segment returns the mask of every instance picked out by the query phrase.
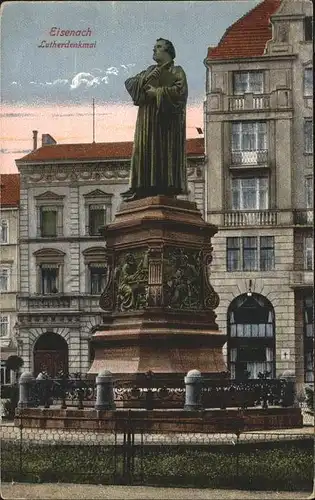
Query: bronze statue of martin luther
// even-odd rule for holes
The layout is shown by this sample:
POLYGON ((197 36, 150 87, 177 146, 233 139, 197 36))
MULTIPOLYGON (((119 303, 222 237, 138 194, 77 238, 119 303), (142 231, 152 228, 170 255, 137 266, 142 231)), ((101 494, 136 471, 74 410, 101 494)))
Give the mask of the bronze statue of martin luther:
POLYGON ((139 107, 135 132, 133 151, 131 162, 131 172, 129 190, 121 195, 127 201, 157 195, 174 196, 187 193, 186 180, 185 147, 186 139, 186 106, 188 91, 186 76, 182 66, 174 66, 175 50, 173 44, 168 40, 159 38, 154 46, 153 57, 157 64, 149 66, 146 70, 126 80, 125 85, 135 105, 139 107))

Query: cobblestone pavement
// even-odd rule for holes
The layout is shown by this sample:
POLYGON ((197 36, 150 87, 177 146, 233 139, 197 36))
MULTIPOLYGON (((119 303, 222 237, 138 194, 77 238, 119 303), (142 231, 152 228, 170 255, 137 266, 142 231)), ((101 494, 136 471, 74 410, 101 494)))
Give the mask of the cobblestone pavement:
POLYGON ((70 500, 96 500, 100 499, 117 500, 230 500, 305 500, 310 497, 310 493, 304 492, 277 492, 263 491, 255 492, 239 490, 224 490, 204 489, 182 488, 162 488, 139 486, 113 486, 91 485, 65 484, 40 484, 40 485, 20 483, 10 484, 6 483, 2 483, 1 488, 1 495, 3 499, 14 500, 26 499, 29 500, 70 500))

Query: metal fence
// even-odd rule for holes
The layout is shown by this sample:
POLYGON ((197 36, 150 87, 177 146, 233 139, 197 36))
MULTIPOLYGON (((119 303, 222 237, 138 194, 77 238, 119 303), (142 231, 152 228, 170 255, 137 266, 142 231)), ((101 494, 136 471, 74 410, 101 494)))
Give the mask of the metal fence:
POLYGON ((25 427, 22 418, 19 426, 5 425, 1 426, 2 451, 2 481, 51 482, 68 482, 106 484, 137 484, 175 486, 222 487, 244 487, 248 489, 267 489, 310 490, 312 482, 312 467, 313 433, 294 430, 288 431, 241 432, 241 429, 226 433, 180 432, 171 431, 166 433, 152 432, 144 414, 136 423, 132 415, 133 410, 126 410, 124 418, 117 418, 113 413, 112 426, 108 431, 88 431, 80 429, 45 429, 25 427))
MULTIPOLYGON (((219 408, 223 409, 231 407, 241 408, 254 407, 261 407, 266 409, 270 406, 276 406, 289 407, 294 405, 294 382, 284 379, 253 379, 241 381, 229 380, 215 380, 203 378, 201 382, 200 393, 200 407, 207 408, 219 408)), ((117 408, 144 408, 148 410, 157 409, 183 408, 185 404, 185 398, 186 390, 184 378, 176 380, 162 378, 155 375, 151 372, 140 377, 135 381, 115 380, 113 387, 113 399, 117 408)), ((33 382, 30 389, 30 397, 36 406, 50 407, 52 405, 59 405, 63 409, 73 405, 80 409, 94 406, 96 398, 96 381, 78 376, 63 376, 55 379, 47 378, 40 378, 33 382)))

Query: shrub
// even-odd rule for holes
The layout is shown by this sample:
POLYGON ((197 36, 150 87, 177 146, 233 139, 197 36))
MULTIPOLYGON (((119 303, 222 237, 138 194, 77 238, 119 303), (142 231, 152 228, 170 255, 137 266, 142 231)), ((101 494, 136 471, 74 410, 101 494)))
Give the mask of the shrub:
POLYGON ((6 391, 6 400, 3 404, 4 418, 10 419, 14 419, 15 413, 16 408, 17 408, 19 397, 19 388, 17 384, 15 385, 7 386, 6 391))
POLYGON ((313 415, 314 413, 314 390, 310 387, 305 387, 306 397, 306 402, 308 409, 308 413, 313 415))

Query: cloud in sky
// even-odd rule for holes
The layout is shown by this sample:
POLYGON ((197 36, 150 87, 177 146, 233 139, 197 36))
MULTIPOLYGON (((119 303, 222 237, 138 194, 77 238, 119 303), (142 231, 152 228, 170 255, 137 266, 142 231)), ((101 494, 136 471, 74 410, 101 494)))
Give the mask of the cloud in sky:
MULTIPOLYGON (((111 66, 106 69, 94 68, 90 71, 83 71, 76 74, 73 77, 57 78, 52 81, 45 81, 45 82, 34 80, 29 81, 30 86, 45 87, 50 86, 67 88, 71 90, 75 90, 81 87, 87 88, 94 87, 101 85, 107 85, 112 82, 114 78, 124 73, 124 77, 126 77, 126 73, 130 74, 130 69, 135 65, 134 63, 122 64, 119 67, 111 66)), ((16 85, 20 87, 23 85, 19 82, 13 81, 10 85, 16 85)))
MULTIPOLYGON (((33 2, 6 2, 2 12, 1 37, 2 46, 1 57, 2 78, 1 83, 1 102, 8 104, 24 103, 28 106, 34 104, 60 103, 68 104, 89 102, 93 96, 107 101, 120 102, 125 99, 124 79, 132 72, 137 73, 152 63, 152 49, 157 37, 162 36, 173 41, 176 49, 176 62, 184 67, 189 85, 189 99, 202 98, 205 86, 205 69, 203 62, 209 45, 216 44, 228 26, 239 17, 256 5, 261 0, 223 1, 200 0, 192 3, 184 1, 134 2, 121 0, 117 2, 92 1, 54 2, 49 1, 33 2), (64 42, 66 38, 50 35, 52 26, 62 29, 85 30, 89 27, 91 31, 90 41, 96 41, 96 47, 90 50, 38 48, 42 40, 64 42)), ((80 37, 72 37, 74 41, 79 41, 80 37)))

